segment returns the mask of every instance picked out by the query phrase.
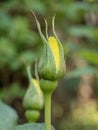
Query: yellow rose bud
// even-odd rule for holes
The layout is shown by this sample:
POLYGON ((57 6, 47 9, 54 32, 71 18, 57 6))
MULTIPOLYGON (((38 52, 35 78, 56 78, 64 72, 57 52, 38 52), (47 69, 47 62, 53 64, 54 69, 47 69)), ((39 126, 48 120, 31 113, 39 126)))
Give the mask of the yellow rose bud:
POLYGON ((32 84, 30 84, 24 97, 23 104, 23 105, 25 109, 29 109, 40 110, 43 106, 43 95, 39 85, 39 83, 36 79, 32 79, 32 84))
POLYGON ((44 103, 43 98, 43 94, 40 87, 39 82, 38 80, 33 78, 33 80, 30 72, 30 68, 28 65, 27 69, 29 81, 29 86, 23 100, 23 105, 26 110, 25 114, 27 119, 28 119, 29 122, 32 122, 37 120, 40 114, 40 109, 42 109, 43 105, 43 101, 44 103))
POLYGON ((54 36, 52 36, 48 37, 47 28, 47 23, 45 20, 46 24, 46 34, 47 38, 45 38, 41 31, 40 23, 38 21, 35 15, 34 14, 36 21, 39 33, 44 44, 44 49, 43 54, 39 62, 38 69, 40 77, 47 80, 57 80, 65 75, 65 70, 66 66, 65 68, 64 52, 62 45, 59 40, 55 32, 54 27, 54 16, 52 22, 52 27, 54 36))

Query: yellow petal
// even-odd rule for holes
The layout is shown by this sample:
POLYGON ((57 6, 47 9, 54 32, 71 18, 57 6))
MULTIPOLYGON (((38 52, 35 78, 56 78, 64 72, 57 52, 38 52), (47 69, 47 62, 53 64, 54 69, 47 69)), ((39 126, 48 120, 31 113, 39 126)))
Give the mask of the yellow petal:
POLYGON ((58 72, 60 65, 60 57, 59 53, 60 55, 59 50, 59 45, 55 37, 49 37, 48 42, 49 40, 49 44, 54 56, 56 67, 56 74, 58 72))
POLYGON ((38 80, 34 79, 31 80, 33 81, 35 88, 36 86, 37 91, 39 94, 40 96, 42 93, 40 89, 40 86, 38 80))

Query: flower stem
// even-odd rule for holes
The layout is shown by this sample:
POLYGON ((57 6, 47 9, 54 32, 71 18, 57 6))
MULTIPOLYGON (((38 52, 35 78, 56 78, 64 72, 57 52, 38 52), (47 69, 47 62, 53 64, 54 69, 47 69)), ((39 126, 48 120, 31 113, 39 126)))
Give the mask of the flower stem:
POLYGON ((51 130, 51 93, 46 93, 48 94, 44 94, 45 100, 45 130, 51 130))

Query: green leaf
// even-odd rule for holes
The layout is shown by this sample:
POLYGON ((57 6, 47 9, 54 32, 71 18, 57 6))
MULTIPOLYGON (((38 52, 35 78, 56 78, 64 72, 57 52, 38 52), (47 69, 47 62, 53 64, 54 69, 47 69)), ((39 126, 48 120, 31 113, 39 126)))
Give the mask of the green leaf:
POLYGON ((0 40, 0 57, 2 57, 6 56, 7 58, 11 58, 16 54, 15 49, 15 48, 9 39, 7 38, 2 37, 0 40))
POLYGON ((82 76, 86 74, 96 74, 97 69, 96 69, 92 67, 86 66, 88 67, 79 68, 72 71, 67 74, 66 78, 77 78, 82 76))
POLYGON ((5 104, 1 101, 0 102, 0 130, 11 130, 17 123, 17 121, 18 117, 15 111, 10 107, 5 104))
POLYGON ((68 33, 73 36, 80 37, 84 37, 90 40, 97 41, 98 41, 98 28, 97 28, 93 26, 83 26, 79 25, 81 26, 75 26, 69 27, 68 33))
POLYGON ((35 54, 31 51, 25 51, 21 53, 20 57, 19 57, 22 62, 23 60, 26 64, 30 64, 34 62, 37 58, 36 54, 35 54))
MULTIPOLYGON (((45 127, 44 123, 28 123, 26 124, 17 126, 15 129, 12 130, 45 130, 45 127)), ((53 126, 52 128, 51 126, 51 130, 54 130, 53 126)))
POLYGON ((79 55, 83 57, 85 59, 90 63, 96 65, 98 65, 98 52, 93 50, 90 50, 86 49, 88 50, 84 49, 86 50, 81 50, 79 53, 79 55))
POLYGON ((10 29, 11 25, 11 20, 10 16, 2 11, 0 13, 0 31, 1 29, 0 34, 2 34, 2 31, 8 31, 10 29))
POLYGON ((28 19, 24 18, 26 17, 21 17, 17 16, 19 17, 15 17, 12 22, 12 26, 11 26, 9 35, 10 37, 11 38, 18 41, 18 42, 23 43, 24 46, 24 42, 26 45, 28 43, 32 43, 32 41, 34 45, 34 43, 37 39, 37 35, 31 30, 29 26, 29 22, 28 19))
POLYGON ((8 88, 4 87, 3 90, 1 87, 0 92, 0 98, 5 101, 7 102, 11 102, 13 99, 17 97, 22 98, 24 95, 26 90, 23 88, 22 89, 18 83, 14 83, 9 87, 8 88), (20 92, 21 92, 21 93, 20 94, 20 92))
MULTIPOLYGON (((1 101, 0 102, 0 130, 45 130, 45 124, 43 123, 28 123, 21 125, 17 125, 16 127, 17 121, 17 119, 18 117, 15 111, 15 110, 12 109, 12 108, 5 104, 1 101)), ((51 126, 51 130, 54 130, 53 126, 51 126)))
POLYGON ((74 36, 82 37, 91 38, 89 39, 93 38, 93 32, 94 28, 93 27, 85 26, 72 26, 74 27, 69 27, 69 34, 73 35, 74 36))
POLYGON ((40 0, 24 0, 24 3, 27 10, 32 10, 36 11, 40 13, 44 13, 46 11, 45 2, 41 2, 40 0))

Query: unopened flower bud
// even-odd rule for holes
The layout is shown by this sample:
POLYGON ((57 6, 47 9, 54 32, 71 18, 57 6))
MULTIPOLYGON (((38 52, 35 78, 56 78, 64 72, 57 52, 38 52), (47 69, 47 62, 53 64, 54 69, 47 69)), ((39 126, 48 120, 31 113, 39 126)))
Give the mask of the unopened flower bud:
POLYGON ((66 68, 65 66, 64 51, 62 45, 59 40, 55 32, 54 27, 54 16, 52 22, 53 35, 55 36, 52 36, 48 37, 47 28, 47 23, 45 20, 46 24, 46 39, 45 36, 42 34, 40 24, 37 19, 35 15, 35 17, 39 33, 41 37, 43 44, 44 42, 44 47, 43 54, 39 61, 38 69, 40 77, 46 80, 57 80, 61 78, 65 75, 66 68))
POLYGON ((38 80, 33 78, 32 80, 32 78, 30 70, 30 68, 28 65, 27 70, 29 81, 29 86, 23 100, 23 105, 25 109, 26 109, 25 114, 26 117, 29 122, 34 122, 38 119, 40 114, 40 110, 42 109, 43 105, 43 94, 40 87, 39 82, 38 80))
POLYGON ((44 52, 42 57, 39 62, 39 73, 42 78, 48 80, 57 80, 65 75, 65 67, 64 54, 63 49, 61 45, 55 37, 49 37, 47 42, 45 46, 44 47, 44 52))
POLYGON ((39 82, 35 79, 33 79, 32 82, 33 83, 29 85, 31 86, 29 86, 27 91, 24 97, 23 104, 23 105, 25 109, 29 109, 40 110, 43 106, 43 95, 41 90, 40 89, 39 82))

